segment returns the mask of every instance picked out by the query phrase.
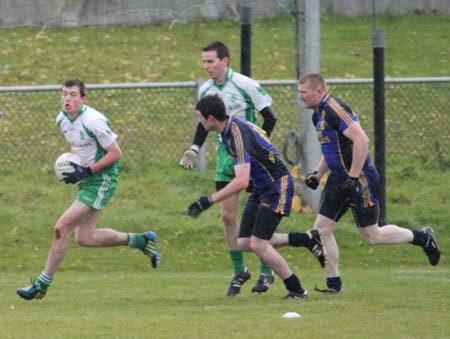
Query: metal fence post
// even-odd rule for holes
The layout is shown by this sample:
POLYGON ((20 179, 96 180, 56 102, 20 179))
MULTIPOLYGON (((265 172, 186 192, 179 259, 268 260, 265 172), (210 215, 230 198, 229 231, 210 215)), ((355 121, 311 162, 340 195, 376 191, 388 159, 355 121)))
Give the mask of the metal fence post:
POLYGON ((252 35, 252 9, 249 7, 243 7, 241 10, 241 69, 241 73, 246 76, 251 77, 251 49, 252 45, 251 41, 252 35))
POLYGON ((374 93, 374 113, 375 165, 379 173, 380 181, 379 208, 380 208, 379 217, 379 225, 382 226, 386 225, 386 144, 385 121, 385 99, 384 76, 384 58, 385 36, 384 31, 380 30, 373 30, 373 51, 374 93))

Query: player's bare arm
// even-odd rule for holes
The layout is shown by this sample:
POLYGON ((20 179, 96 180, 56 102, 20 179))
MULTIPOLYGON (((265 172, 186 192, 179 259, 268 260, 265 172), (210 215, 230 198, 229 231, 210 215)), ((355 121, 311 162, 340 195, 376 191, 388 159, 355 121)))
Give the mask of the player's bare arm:
POLYGON ((326 161, 323 155, 321 155, 318 165, 316 167, 316 171, 318 172, 319 178, 320 179, 328 170, 329 169, 326 161))
POLYGON ((243 190, 248 186, 250 175, 250 163, 247 163, 234 166, 236 177, 230 182, 222 189, 216 192, 209 196, 203 196, 193 203, 188 207, 188 213, 191 217, 196 218, 204 211, 211 207, 214 203, 219 202, 243 190))
POLYGON ((315 171, 311 173, 309 173, 305 176, 304 181, 307 186, 312 189, 317 189, 320 183, 320 181, 323 176, 328 170, 329 169, 325 159, 323 155, 321 155, 319 162, 316 167, 315 171))
POLYGON ((249 183, 250 177, 250 163, 244 163, 246 164, 241 164, 234 166, 235 174, 235 178, 222 189, 218 191, 211 195, 212 202, 218 202, 223 200, 247 188, 249 183))
POLYGON ((92 172, 94 173, 99 171, 102 169, 110 166, 122 158, 122 152, 117 142, 113 142, 109 147, 105 148, 106 152, 104 156, 97 162, 91 165, 90 167, 92 172))
POLYGON ((342 133, 353 142, 353 149, 352 162, 351 167, 348 174, 351 177, 357 178, 361 172, 362 169, 367 157, 369 145, 369 139, 368 137, 358 122, 354 122, 342 133))

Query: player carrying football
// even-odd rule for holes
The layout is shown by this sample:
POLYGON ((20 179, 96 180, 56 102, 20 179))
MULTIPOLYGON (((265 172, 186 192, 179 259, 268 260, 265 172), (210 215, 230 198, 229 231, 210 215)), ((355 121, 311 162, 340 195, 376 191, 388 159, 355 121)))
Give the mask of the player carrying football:
POLYGON ((75 232, 75 239, 79 245, 89 247, 107 247, 124 245, 141 250, 150 258, 152 267, 156 268, 159 262, 159 255, 156 242, 156 234, 151 231, 141 234, 120 232, 107 228, 95 228, 101 212, 115 192, 119 171, 119 163, 122 153, 117 141, 117 135, 110 129, 109 122, 104 115, 84 103, 86 96, 86 88, 83 82, 77 79, 69 80, 63 84, 60 92, 62 108, 56 119, 57 125, 71 147, 71 151, 81 157, 84 166, 71 163, 75 170, 71 173, 66 173, 63 179, 66 184, 73 184, 78 183, 78 193, 75 200, 57 221, 54 227, 54 238, 44 269, 36 281, 32 281, 31 286, 17 289, 17 294, 25 300, 40 299, 44 297, 60 264, 68 250, 70 236, 75 232))

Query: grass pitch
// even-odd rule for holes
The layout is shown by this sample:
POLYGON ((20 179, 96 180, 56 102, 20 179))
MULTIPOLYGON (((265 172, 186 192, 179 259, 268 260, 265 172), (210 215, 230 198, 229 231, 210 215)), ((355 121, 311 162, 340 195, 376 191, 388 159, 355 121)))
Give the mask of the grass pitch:
MULTIPOLYGON (((353 261, 344 266, 345 293, 339 296, 321 295, 311 290, 314 283, 322 280, 319 268, 306 265, 302 270, 303 282, 310 290, 309 300, 293 301, 282 300, 281 296, 286 292, 279 278, 266 294, 252 294, 249 289, 255 280, 254 276, 244 287, 240 295, 233 297, 225 297, 228 270, 213 269, 206 271, 185 270, 176 272, 163 268, 153 271, 145 270, 144 257, 131 259, 142 262, 142 269, 124 273, 119 268, 97 272, 84 272, 62 271, 44 299, 30 302, 19 300, 13 293, 19 281, 23 281, 24 274, 11 273, 2 276, 2 323, 0 334, 1 338, 149 338, 251 338, 270 337, 343 338, 448 338, 448 283, 450 276, 448 267, 429 268, 420 264, 415 267, 358 267, 353 261), (302 318, 290 319, 281 318, 287 312, 297 312, 302 318)), ((113 261, 119 262, 127 258, 115 256, 113 261)))
MULTIPOLYGON (((41 300, 23 301, 14 293, 16 288, 27 285, 30 277, 36 277, 42 269, 52 238, 52 224, 73 198, 73 187, 57 182, 55 177, 29 176, 40 181, 38 188, 29 185, 19 196, 15 190, 23 175, 0 178, 0 202, 4 207, 8 202, 10 208, 0 213, 3 232, 0 243, 2 249, 0 294, 2 298, 0 338, 148 338, 244 338, 277 337, 338 338, 447 338, 449 331, 448 316, 449 312, 448 289, 450 278, 450 266, 444 253, 450 244, 449 230, 443 222, 433 223, 444 255, 437 267, 430 267, 422 249, 409 245, 381 246, 369 247, 363 243, 349 215, 337 226, 336 235, 341 251, 341 269, 345 293, 341 295, 321 295, 313 291, 315 286, 324 287, 324 274, 317 261, 305 248, 284 248, 280 250, 310 293, 308 300, 288 301, 281 298, 287 292, 279 277, 266 294, 252 294, 250 290, 257 278, 259 263, 254 255, 246 254, 247 262, 253 278, 245 284, 240 295, 233 297, 224 296, 232 275, 216 205, 195 220, 184 215, 185 208, 198 194, 212 189, 211 178, 176 168, 156 176, 155 182, 164 181, 163 176, 170 175, 176 184, 161 189, 154 184, 135 191, 136 178, 125 175, 117 193, 101 219, 99 226, 141 232, 152 229, 158 232, 162 264, 155 270, 151 268, 148 258, 138 251, 125 247, 98 249, 82 248, 73 243, 45 298, 41 300), (281 316, 288 312, 297 312, 302 318, 285 319, 281 316)), ((294 214, 282 222, 279 231, 306 230, 312 226, 314 214, 294 214)), ((417 212, 403 206, 409 222, 418 225, 421 212, 427 205, 426 200, 417 212)), ((392 220, 404 214, 387 211, 392 220)), ((401 211, 402 203, 392 204, 401 211)), ((442 205, 435 213, 444 213, 442 205)))

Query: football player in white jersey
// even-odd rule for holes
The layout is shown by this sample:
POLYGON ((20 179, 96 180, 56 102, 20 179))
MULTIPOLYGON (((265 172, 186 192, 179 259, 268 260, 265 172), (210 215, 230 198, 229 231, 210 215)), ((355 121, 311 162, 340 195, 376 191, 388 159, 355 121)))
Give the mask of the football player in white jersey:
POLYGON ((58 126, 70 145, 71 151, 82 158, 82 166, 71 163, 75 170, 71 173, 64 173, 63 181, 67 184, 78 184, 78 193, 75 200, 57 221, 54 227, 54 238, 44 269, 36 281, 32 281, 32 285, 16 290, 17 294, 25 300, 42 299, 45 295, 59 266, 62 262, 69 246, 69 238, 74 232, 77 243, 82 246, 91 247, 106 247, 126 245, 133 248, 139 249, 150 258, 152 266, 156 268, 159 262, 159 255, 156 243, 156 233, 150 231, 142 234, 136 233, 125 233, 107 228, 96 228, 97 221, 104 207, 115 192, 119 170, 119 161, 123 155, 117 141, 117 135, 110 128, 108 119, 101 113, 85 104, 86 94, 86 88, 83 82, 77 79, 67 80, 62 86, 60 94, 62 109, 58 115, 56 121, 58 126))
MULTIPOLYGON (((272 99, 255 80, 234 71, 230 68, 230 53, 228 47, 220 41, 214 41, 203 48, 202 57, 203 66, 210 79, 200 87, 200 99, 208 95, 216 94, 224 101, 228 116, 241 117, 257 125, 255 110, 259 111, 263 118, 262 129, 270 136, 276 122, 276 115, 271 107, 272 99)), ((233 296, 239 293, 242 285, 252 277, 245 264, 243 253, 238 247, 237 242, 239 231, 239 227, 237 215, 238 203, 238 193, 220 202, 220 211, 223 224, 225 237, 228 247, 229 253, 234 269, 234 274, 226 295, 233 296)), ((216 132, 217 162, 215 181, 217 191, 223 188, 235 177, 233 160, 228 155, 220 139, 220 134, 216 132)), ((179 165, 186 169, 193 169, 196 165, 199 151, 206 139, 208 133, 199 122, 192 145, 183 155, 179 165)), ((260 276, 251 291, 260 293, 267 291, 274 278, 273 273, 269 266, 261 261, 260 276)), ((252 191, 250 184, 248 192, 252 191)))

